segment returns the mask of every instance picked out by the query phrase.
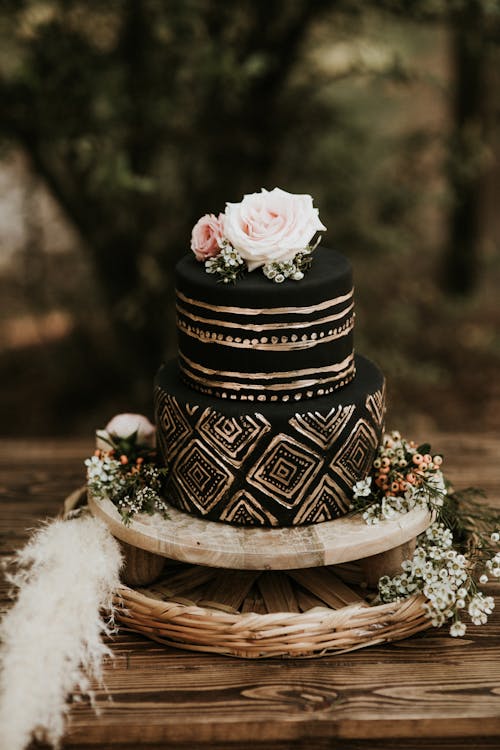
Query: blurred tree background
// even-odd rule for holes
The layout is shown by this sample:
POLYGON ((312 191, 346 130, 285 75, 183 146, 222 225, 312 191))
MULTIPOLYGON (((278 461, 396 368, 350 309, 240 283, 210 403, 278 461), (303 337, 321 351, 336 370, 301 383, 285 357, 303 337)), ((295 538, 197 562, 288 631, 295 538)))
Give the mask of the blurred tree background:
POLYGON ((82 434, 104 423, 116 410, 151 412, 151 379, 161 359, 176 354, 173 296, 173 265, 189 248, 190 231, 197 218, 262 187, 311 193, 328 229, 327 242, 352 258, 357 288, 356 348, 376 360, 387 373, 392 427, 486 429, 500 426, 499 210, 500 176, 500 0, 314 0, 64 0, 2 0, 0 7, 0 323, 1 429, 4 434, 82 434))

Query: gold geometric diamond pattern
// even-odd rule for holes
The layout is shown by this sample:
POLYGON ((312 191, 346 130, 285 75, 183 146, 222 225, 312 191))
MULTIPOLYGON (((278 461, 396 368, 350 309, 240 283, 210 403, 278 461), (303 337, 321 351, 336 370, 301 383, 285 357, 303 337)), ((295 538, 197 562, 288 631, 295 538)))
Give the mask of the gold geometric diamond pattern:
POLYGON ((182 489, 203 515, 207 513, 225 496, 235 478, 227 467, 211 453, 207 451, 202 442, 198 440, 192 440, 179 455, 171 471, 172 478, 182 489))
POLYGON ((367 409, 374 419, 375 424, 382 425, 385 412, 385 380, 382 388, 374 393, 367 396, 365 404, 367 409))
POLYGON ((272 428, 269 423, 261 414, 245 415, 234 417, 229 417, 207 408, 201 416, 196 426, 205 441, 217 449, 224 458, 237 467, 241 465, 264 435, 272 428))
POLYGON ((286 434, 280 433, 274 437, 265 453, 247 475, 248 482, 261 491, 271 496, 281 504, 291 508, 301 501, 306 494, 309 486, 323 464, 323 458, 286 434))
POLYGON ((356 423, 349 436, 331 462, 329 466, 333 473, 342 479, 350 487, 357 481, 368 473, 378 442, 377 436, 371 424, 361 418, 356 423))
POLYGON ((332 408, 327 415, 323 415, 319 412, 308 412, 301 414, 297 413, 289 420, 289 424, 303 435, 309 438, 319 445, 324 450, 328 450, 339 437, 342 431, 351 417, 355 407, 353 404, 345 407, 340 406, 332 408))
POLYGON ((266 509, 246 490, 241 490, 233 496, 220 516, 220 520, 236 524, 245 525, 259 525, 278 526, 278 521, 272 513, 266 509))
POLYGON ((175 398, 164 393, 161 389, 157 389, 157 407, 156 411, 157 417, 157 432, 161 439, 164 458, 167 462, 170 454, 173 453, 186 437, 192 433, 192 429, 189 423, 185 417, 175 398))
POLYGON ((318 523, 336 518, 343 515, 348 511, 350 500, 345 490, 339 488, 330 477, 329 475, 324 475, 306 502, 300 508, 293 520, 293 524, 297 524, 318 523))

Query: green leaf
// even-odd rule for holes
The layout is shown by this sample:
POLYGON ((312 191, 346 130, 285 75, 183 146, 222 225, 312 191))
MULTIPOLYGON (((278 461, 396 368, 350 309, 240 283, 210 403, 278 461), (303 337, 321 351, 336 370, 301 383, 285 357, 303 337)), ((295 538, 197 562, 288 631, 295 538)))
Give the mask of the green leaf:
POLYGON ((424 443, 420 445, 419 445, 417 449, 417 452, 421 454, 429 454, 431 451, 431 445, 428 443, 424 443))

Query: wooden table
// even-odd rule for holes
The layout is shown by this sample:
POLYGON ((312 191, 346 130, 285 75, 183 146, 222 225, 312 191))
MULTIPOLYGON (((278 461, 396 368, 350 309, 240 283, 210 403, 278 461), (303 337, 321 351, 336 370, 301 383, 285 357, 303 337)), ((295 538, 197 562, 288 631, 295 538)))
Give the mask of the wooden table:
MULTIPOLYGON (((425 633, 402 642, 319 659, 247 661, 164 648, 135 634, 121 633, 111 643, 115 659, 106 664, 105 680, 112 703, 105 692, 97 690, 96 699, 101 713, 97 718, 87 701, 73 703, 64 747, 79 748, 97 747, 104 750, 146 747, 150 750, 168 749, 271 750, 340 748, 347 750, 492 748, 500 748, 500 600, 487 626, 469 627, 465 639, 451 639, 445 629, 425 633)), ((57 513, 65 496, 83 481, 83 459, 93 450, 91 441, 4 441, 0 441, 0 550, 4 558, 25 541, 28 531, 40 520, 57 513)), ((446 472, 457 487, 480 486, 487 491, 490 503, 500 507, 500 437, 491 435, 447 435, 432 435, 432 446, 446 454, 446 472)), ((498 586, 483 587, 490 593, 499 593, 498 586)), ((6 603, 6 585, 1 590, 2 604, 6 603)))

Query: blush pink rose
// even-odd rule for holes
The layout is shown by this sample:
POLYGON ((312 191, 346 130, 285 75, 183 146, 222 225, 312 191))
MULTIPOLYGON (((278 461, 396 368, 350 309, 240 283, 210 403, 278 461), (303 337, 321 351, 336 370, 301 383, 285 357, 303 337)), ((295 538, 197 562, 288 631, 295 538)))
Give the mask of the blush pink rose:
POLYGON ((207 214, 200 218, 192 230, 191 243, 191 248, 195 255, 198 261, 204 261, 211 257, 217 255, 220 251, 224 238, 223 234, 224 228, 224 215, 219 213, 219 218, 212 214, 207 214))
POLYGON ((241 203, 227 203, 226 207, 224 227, 225 237, 247 263, 249 272, 270 262, 292 260, 295 254, 308 246, 316 232, 327 229, 319 219, 318 210, 314 208, 311 196, 292 194, 275 187, 271 192, 263 189, 261 193, 245 195, 241 203))

